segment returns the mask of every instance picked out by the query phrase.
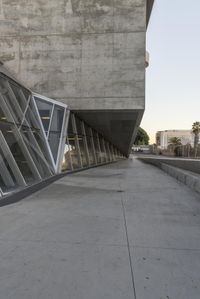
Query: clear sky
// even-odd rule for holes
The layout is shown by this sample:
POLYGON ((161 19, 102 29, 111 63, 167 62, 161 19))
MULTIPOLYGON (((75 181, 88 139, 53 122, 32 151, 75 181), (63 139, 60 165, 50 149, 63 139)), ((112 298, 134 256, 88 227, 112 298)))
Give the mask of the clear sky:
POLYGON ((147 49, 150 53, 150 64, 146 74, 146 110, 141 125, 151 137, 151 143, 155 142, 155 133, 160 130, 177 129, 191 129, 193 122, 200 121, 200 0, 194 0, 190 1, 182 0, 155 0, 155 4, 152 13, 147 34, 147 49))

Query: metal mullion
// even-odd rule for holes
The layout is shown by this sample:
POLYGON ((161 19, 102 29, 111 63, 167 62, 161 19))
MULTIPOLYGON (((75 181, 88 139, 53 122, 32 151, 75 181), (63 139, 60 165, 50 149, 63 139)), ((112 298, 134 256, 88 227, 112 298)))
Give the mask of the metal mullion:
POLYGON ((96 134, 97 138, 97 142, 99 150, 100 156, 100 160, 101 162, 99 163, 103 163, 102 158, 102 154, 100 144, 98 131, 96 134))
POLYGON ((74 171, 73 163, 71 155, 70 144, 69 145, 68 135, 67 138, 66 138, 69 149, 70 163, 72 171, 73 169, 74 171))
POLYGON ((67 135, 67 131, 69 119, 70 112, 65 107, 64 109, 64 113, 62 127, 60 136, 60 140, 59 145, 57 157, 56 169, 59 174, 61 172, 62 164, 63 157, 64 153, 65 144, 67 135))
MULTIPOLYGON (((51 160, 52 165, 54 169, 54 172, 56 172, 56 167, 54 159, 52 153, 48 140, 48 138, 44 130, 44 129, 41 118, 39 114, 39 112, 37 106, 35 102, 34 96, 32 96, 32 101, 36 111, 40 126, 41 130, 42 131, 45 142, 49 155, 49 156, 51 160)), ((55 104, 52 109, 53 112, 54 109, 55 104)), ((50 131, 50 127, 49 125, 49 129, 50 131)), ((41 152, 41 149, 40 150, 41 152)))
MULTIPOLYGON (((15 102, 15 106, 14 104, 15 108, 18 110, 17 114, 18 112, 18 117, 21 117, 22 120, 23 118, 23 111, 22 111, 20 106, 15 95, 15 94, 12 89, 10 85, 9 81, 6 81, 7 86, 9 91, 10 91, 15 102), (20 115, 21 113, 21 116, 20 115)), ((12 111, 14 112, 11 106, 9 105, 11 109, 11 111, 12 111)))
POLYGON ((4 175, 1 175, 2 179, 2 180, 6 186, 14 187, 16 185, 6 165, 2 156, 2 154, 0 154, 0 173, 4 175))
POLYGON ((52 103, 50 104, 54 105, 52 104, 57 105, 65 109, 66 108, 68 108, 68 105, 64 104, 65 103, 59 102, 57 101, 42 95, 35 93, 33 93, 33 97, 37 97, 39 100, 46 101, 48 103, 52 103))
POLYGON ((26 183, 24 178, 17 164, 9 147, 1 131, 0 130, 0 134, 1 148, 6 158, 8 155, 9 159, 8 158, 7 161, 15 177, 18 184, 22 186, 26 186, 26 183))
POLYGON ((95 163, 96 166, 97 164, 97 160, 96 151, 94 143, 94 140, 92 128, 89 128, 91 136, 91 140, 93 152, 95 163))
POLYGON ((90 166, 90 162, 89 153, 87 139, 85 130, 85 126, 83 121, 81 121, 81 125, 83 136, 83 140, 86 153, 86 155, 88 166, 90 166))
MULTIPOLYGON (((2 98, 2 104, 3 104, 5 109, 6 109, 11 121, 13 122, 12 127, 13 125, 15 129, 14 129, 19 139, 20 142, 20 139, 23 143, 22 150, 25 146, 26 150, 26 153, 28 153, 29 158, 32 162, 33 161, 27 149, 25 143, 24 143, 20 134, 18 128, 15 123, 14 119, 8 107, 7 106, 6 102, 5 102, 3 97, 0 95, 1 100, 2 98)), ((17 165, 13 156, 2 133, 1 133, 6 145, 7 145, 7 150, 8 148, 9 152, 15 163, 14 165, 17 166, 17 172, 19 176, 19 179, 22 185, 24 186, 24 183, 26 186, 26 183, 22 175, 20 170, 17 165)), ((37 177, 37 178, 41 179, 41 177, 37 170, 35 166, 34 162, 33 162, 33 166, 35 174, 37 177), (37 175, 39 174, 39 176, 37 175)))
MULTIPOLYGON (((29 106, 27 104, 27 100, 22 89, 20 87, 19 92, 21 96, 22 99, 23 97, 23 101, 26 107, 29 106)), ((29 102, 30 100, 31 94, 30 93, 28 100, 29 102)), ((11 88, 12 88, 12 87, 11 86, 11 88)))
POLYGON ((108 162, 108 158, 106 149, 105 144, 105 140, 106 139, 102 138, 103 150, 104 148, 106 162, 108 162))
MULTIPOLYGON (((6 109, 8 114, 10 118, 11 123, 12 122, 15 129, 15 133, 16 133, 18 137, 17 141, 21 141, 23 143, 22 148, 22 152, 24 147, 27 155, 28 153, 29 160, 31 160, 33 165, 34 171, 37 178, 41 179, 41 177, 37 169, 34 162, 33 161, 31 156, 30 155, 25 143, 24 142, 21 136, 18 128, 15 123, 15 121, 13 117, 11 112, 10 112, 9 108, 4 100, 4 98, 0 95, 1 100, 2 98, 2 104, 3 104, 5 109, 6 109), (37 175, 39 174, 39 176, 37 175)), ((10 151, 11 155, 13 154, 10 151)), ((14 160, 14 157, 13 158, 14 160)))
POLYGON ((21 149, 26 158, 28 159, 31 165, 30 169, 32 170, 35 177, 37 179, 41 180, 42 178, 32 158, 30 153, 29 152, 28 148, 27 148, 25 143, 17 127, 14 130, 18 138, 17 140, 21 145, 21 149))
POLYGON ((117 151, 116 147, 114 147, 115 159, 116 161, 117 157, 117 151))
POLYGON ((112 145, 109 141, 109 147, 110 151, 111 161, 113 161, 112 147, 112 145))
POLYGON ((79 164, 80 162, 80 167, 83 168, 83 166, 81 154, 79 143, 77 130, 75 116, 74 114, 71 114, 72 120, 72 124, 73 130, 75 133, 75 142, 78 154, 79 164))
MULTIPOLYGON (((47 135, 45 134, 47 136, 47 140, 48 140, 50 132, 52 122, 54 110, 55 109, 55 105, 53 102, 52 111, 51 112, 49 125, 47 135)), ((41 122, 42 124, 42 121, 41 122)))
POLYGON ((0 94, 1 103, 1 107, 3 105, 2 109, 6 117, 6 120, 7 118, 9 122, 14 123, 15 123, 15 121, 11 112, 10 111, 8 106, 3 96, 0 94), (6 111, 6 113, 4 112, 6 111), (7 117, 8 115, 8 119, 7 117), (5 108, 5 111, 4 110, 5 108))
MULTIPOLYGON (((24 138, 30 143, 30 147, 36 151, 36 152, 45 164, 47 167, 49 171, 50 174, 52 174, 52 170, 49 169, 50 168, 49 164, 46 160, 42 151, 41 152, 41 148, 40 148, 36 139, 31 129, 30 130, 30 126, 29 128, 28 126, 29 130, 28 132, 32 135, 30 135, 32 139, 33 144, 33 146, 25 135, 24 138)), ((20 133, 21 134, 22 134, 21 130, 20 133)))
POLYGON ((31 98, 31 95, 30 95, 27 102, 27 105, 23 114, 23 116, 21 124, 19 127, 20 130, 25 120, 26 113, 29 107, 30 102, 31 98))
POLYGON ((113 162, 114 161, 115 161, 114 151, 112 143, 111 145, 112 157, 113 162))
POLYGON ((120 159, 121 155, 120 150, 118 150, 118 156, 120 159))
POLYGON ((109 144, 109 142, 107 142, 108 153, 109 157, 109 162, 111 162, 112 161, 111 156, 109 144))

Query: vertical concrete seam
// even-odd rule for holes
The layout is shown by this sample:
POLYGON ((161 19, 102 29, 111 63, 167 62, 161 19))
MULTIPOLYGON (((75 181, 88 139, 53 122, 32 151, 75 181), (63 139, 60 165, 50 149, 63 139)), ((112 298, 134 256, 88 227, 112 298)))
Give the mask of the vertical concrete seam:
POLYGON ((123 196, 121 196, 121 202, 122 206, 123 214, 124 223, 126 236, 127 244, 129 259, 130 266, 131 272, 131 276, 133 289, 134 295, 134 299, 137 299, 136 294, 135 282, 134 275, 132 259, 131 257, 130 246, 128 235, 127 221, 126 220, 125 209, 124 205, 123 196))

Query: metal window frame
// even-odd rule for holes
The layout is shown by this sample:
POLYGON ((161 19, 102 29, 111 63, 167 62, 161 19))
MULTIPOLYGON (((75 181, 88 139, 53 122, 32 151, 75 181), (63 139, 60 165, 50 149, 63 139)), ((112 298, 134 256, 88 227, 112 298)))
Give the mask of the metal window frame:
POLYGON ((55 174, 61 172, 62 166, 62 161, 64 154, 64 147, 67 135, 67 129, 69 121, 70 112, 67 105, 65 104, 52 99, 41 95, 37 93, 33 93, 34 104, 37 111, 39 117, 40 125, 42 128, 42 130, 47 147, 50 154, 52 164, 54 167, 55 174), (52 122, 55 108, 55 105, 64 109, 64 113, 63 117, 62 126, 60 134, 59 143, 56 162, 54 159, 48 139, 49 139, 49 136, 52 122), (39 110, 36 103, 37 99, 35 99, 35 97, 53 105, 52 108, 48 130, 47 135, 45 132, 39 112, 39 110))
POLYGON ((72 113, 71 112, 72 126, 74 132, 75 142, 75 144, 77 149, 78 159, 80 167, 81 168, 83 168, 83 165, 81 155, 80 147, 79 143, 77 130, 76 121, 75 115, 72 113))
POLYGON ((94 142, 93 131, 93 130, 90 126, 89 129, 91 137, 91 140, 93 153, 95 164, 93 165, 97 165, 98 164, 97 161, 96 151, 94 142))
MULTIPOLYGON (((70 113, 69 109, 65 108, 64 111, 63 122, 61 131, 59 147, 58 148, 57 161, 56 165, 56 169, 57 173, 60 173, 62 168, 62 162, 64 154, 65 143, 67 138, 67 131, 69 120, 70 113)), ((70 156, 71 158, 71 153, 70 156)))
POLYGON ((81 121, 81 125, 83 136, 83 140, 86 154, 86 158, 88 166, 91 166, 90 162, 89 153, 88 145, 87 140, 85 128, 85 122, 83 121, 81 121))
MULTIPOLYGON (((8 106, 6 101, 2 95, 0 93, 0 98, 1 102, 3 105, 7 115, 6 114, 6 118, 8 115, 10 120, 10 126, 11 124, 14 128, 15 133, 17 138, 17 141, 21 143, 21 149, 23 153, 28 160, 31 165, 30 169, 35 173, 33 173, 35 176, 36 180, 40 180, 42 179, 32 158, 27 148, 22 136, 21 135, 16 123, 8 106)), ((10 150, 10 152, 11 154, 13 159, 15 160, 11 152, 10 150)), ((22 173, 21 172, 18 167, 18 169, 23 177, 22 173)), ((6 145, 7 143, 5 139, 6 145)))

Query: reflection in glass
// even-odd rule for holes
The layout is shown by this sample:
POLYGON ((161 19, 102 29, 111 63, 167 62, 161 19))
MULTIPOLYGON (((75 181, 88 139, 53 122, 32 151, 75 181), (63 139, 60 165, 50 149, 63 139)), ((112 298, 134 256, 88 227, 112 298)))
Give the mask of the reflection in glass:
POLYGON ((75 140, 75 137, 76 139, 75 135, 70 134, 68 137, 69 145, 70 152, 73 166, 74 169, 76 169, 81 167, 79 160, 78 151, 75 140))
POLYGON ((28 98, 29 100, 30 93, 24 89, 20 88, 19 86, 15 84, 10 82, 10 86, 20 107, 22 111, 23 112, 24 112, 28 103, 28 98))
POLYGON ((1 189, 4 193, 7 192, 11 191, 15 189, 20 186, 17 183, 16 179, 8 163, 9 156, 6 157, 0 147, 0 185, 1 189))
POLYGON ((43 152, 41 152, 35 142, 34 134, 31 130, 31 129, 24 127, 21 128, 21 133, 25 143, 37 168, 39 172, 41 177, 44 178, 48 177, 53 174, 48 163, 45 159, 43 152))
POLYGON ((82 129, 82 122, 79 118, 75 116, 76 126, 77 133, 78 135, 82 135, 83 134, 82 129))
POLYGON ((0 130, 1 130, 13 156, 23 176, 27 183, 29 183, 37 179, 34 175, 32 168, 31 162, 27 160, 27 154, 26 149, 23 145, 20 139, 16 134, 16 129, 13 125, 0 123, 0 130))
POLYGON ((58 151, 60 143, 60 138, 63 124, 64 112, 64 108, 58 107, 60 106, 55 105, 53 115, 52 117, 50 131, 48 140, 49 142, 54 159, 55 163, 57 161, 58 151))
POLYGON ((0 77, 0 92, 6 103, 13 117, 16 122, 17 123, 21 124, 23 117, 23 113, 15 97, 14 93, 11 88, 7 80, 4 79, 0 77))
POLYGON ((100 162, 101 164, 101 151, 98 138, 98 133, 97 133, 93 131, 93 137, 95 149, 97 160, 98 165, 100 162))
POLYGON ((62 163, 62 171, 67 171, 68 169, 68 171, 73 169, 71 157, 71 151, 72 149, 70 145, 69 144, 68 139, 66 139, 65 147, 64 151, 64 155, 62 163))
POLYGON ((102 136, 99 136, 100 145, 101 149, 101 158, 103 163, 105 163, 107 160, 107 155, 105 149, 104 141, 102 136))
POLYGON ((51 115, 53 107, 53 104, 50 103, 46 101, 40 99, 36 97, 34 97, 38 108, 41 119, 46 135, 48 134, 49 127, 51 115))
POLYGON ((78 135, 78 139, 80 150, 82 163, 83 167, 84 167, 88 166, 86 152, 86 150, 83 138, 85 137, 82 135, 78 135))

